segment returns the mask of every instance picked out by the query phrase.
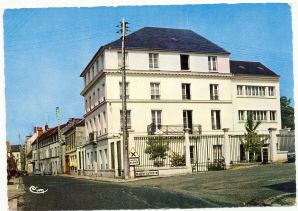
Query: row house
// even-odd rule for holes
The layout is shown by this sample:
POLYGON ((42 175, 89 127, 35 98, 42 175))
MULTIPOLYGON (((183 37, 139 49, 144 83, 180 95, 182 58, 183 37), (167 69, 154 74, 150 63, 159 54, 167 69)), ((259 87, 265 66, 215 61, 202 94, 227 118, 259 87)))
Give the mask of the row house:
POLYGON ((10 147, 10 151, 14 160, 14 161, 16 165, 16 169, 19 170, 24 170, 25 164, 24 166, 25 159, 24 155, 23 146, 21 145, 11 145, 10 147))
POLYGON ((74 121, 71 127, 70 127, 62 134, 65 135, 65 162, 66 174, 77 174, 78 169, 82 163, 81 154, 77 154, 77 148, 83 146, 85 143, 85 120, 83 119, 71 119, 71 121, 74 121))
POLYGON ((33 171, 35 168, 35 162, 32 156, 32 144, 36 139, 42 135, 43 131, 42 127, 34 127, 34 134, 31 136, 26 136, 25 141, 25 170, 29 173, 33 173, 33 171))
MULTIPOLYGON (((168 125, 181 125, 193 131, 200 127, 204 134, 220 134, 223 128, 229 128, 232 134, 243 134, 246 116, 250 112, 254 113, 255 118, 263 122, 258 130, 267 132, 269 128, 281 128, 279 76, 259 62, 237 61, 229 59, 230 53, 207 39, 190 30, 152 27, 144 27, 126 36, 126 50, 125 57, 126 73, 127 107, 128 129, 132 130, 137 135, 148 135, 148 125, 155 123, 157 130, 168 125)), ((122 40, 119 39, 100 47, 100 48, 80 75, 84 81, 84 88, 80 94, 84 97, 85 113, 85 128, 87 143, 81 151, 84 155, 86 164, 83 168, 105 176, 115 176, 120 175, 123 164, 123 153, 120 135, 122 131, 122 91, 123 87, 121 74, 122 60, 122 40)))
POLYGON ((55 174, 65 173, 65 135, 62 134, 71 127, 79 119, 71 118, 67 123, 60 125, 60 135, 59 133, 58 126, 51 128, 50 129, 46 123, 45 130, 43 134, 35 140, 32 144, 32 156, 35 163, 35 169, 39 169, 42 173, 43 172, 48 169, 52 171, 55 174), (59 142, 59 135, 61 136, 59 142))

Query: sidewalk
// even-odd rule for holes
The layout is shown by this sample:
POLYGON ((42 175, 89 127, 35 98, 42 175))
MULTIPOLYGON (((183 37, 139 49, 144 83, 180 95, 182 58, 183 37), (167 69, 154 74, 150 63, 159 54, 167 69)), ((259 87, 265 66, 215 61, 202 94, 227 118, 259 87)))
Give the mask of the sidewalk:
POLYGON ((129 179, 115 178, 102 177, 90 176, 73 175, 63 174, 60 174, 56 175, 52 175, 54 176, 58 176, 69 177, 78 179, 93 180, 105 182, 111 182, 120 183, 131 182, 135 181, 144 180, 160 178, 170 177, 174 176, 185 175, 185 174, 168 175, 160 176, 156 176, 138 177, 129 179))
POLYGON ((23 188, 22 178, 21 177, 17 178, 16 177, 12 177, 7 185, 8 206, 8 209, 11 211, 18 210, 18 207, 22 205, 23 204, 23 200, 21 196, 25 193, 24 189, 23 188))

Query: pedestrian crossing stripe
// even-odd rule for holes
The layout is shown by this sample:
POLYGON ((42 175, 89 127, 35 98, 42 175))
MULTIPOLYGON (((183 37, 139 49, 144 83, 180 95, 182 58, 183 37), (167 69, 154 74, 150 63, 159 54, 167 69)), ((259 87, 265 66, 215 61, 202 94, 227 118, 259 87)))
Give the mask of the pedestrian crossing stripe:
POLYGON ((132 147, 130 153, 129 154, 129 158, 139 158, 139 156, 135 149, 133 148, 135 147, 132 147))

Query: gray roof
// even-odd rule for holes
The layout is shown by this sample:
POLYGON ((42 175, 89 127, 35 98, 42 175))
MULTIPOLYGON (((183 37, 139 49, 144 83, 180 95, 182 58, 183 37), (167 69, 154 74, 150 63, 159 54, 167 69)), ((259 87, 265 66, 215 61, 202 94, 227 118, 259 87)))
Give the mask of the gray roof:
POLYGON ((269 76, 279 76, 261 63, 260 62, 242 61, 230 60, 230 67, 231 73, 236 74, 250 75, 269 76))
MULTIPOLYGON (((125 36, 125 45, 126 49, 132 49, 155 50, 173 51, 184 52, 192 52, 216 54, 230 54, 230 53, 207 39, 196 33, 190 30, 186 29, 160 28, 158 27, 144 27, 132 33, 125 36)), ((80 75, 81 78, 90 66, 94 61, 101 50, 109 47, 114 48, 122 48, 122 37, 112 42, 102 46, 100 48, 88 64, 80 75)))
MULTIPOLYGON (((139 49, 158 50, 175 51, 196 52, 205 53, 226 54, 230 54, 230 53, 207 39, 192 31, 187 29, 160 28, 158 27, 144 27, 132 33, 125 36, 125 47, 128 48, 139 49)), ((103 46, 104 47, 112 47, 121 48, 122 44, 122 39, 120 38, 115 41, 103 46)))
POLYGON ((20 145, 11 145, 11 152, 20 152, 20 145))

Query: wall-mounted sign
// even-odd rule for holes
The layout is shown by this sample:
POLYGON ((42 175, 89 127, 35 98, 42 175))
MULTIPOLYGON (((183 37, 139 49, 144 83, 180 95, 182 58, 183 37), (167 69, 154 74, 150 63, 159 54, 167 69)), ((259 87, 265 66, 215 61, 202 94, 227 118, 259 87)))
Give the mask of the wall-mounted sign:
POLYGON ((150 170, 146 171, 140 171, 136 172, 136 176, 138 177, 149 176, 158 176, 159 175, 159 171, 157 170, 150 170))

